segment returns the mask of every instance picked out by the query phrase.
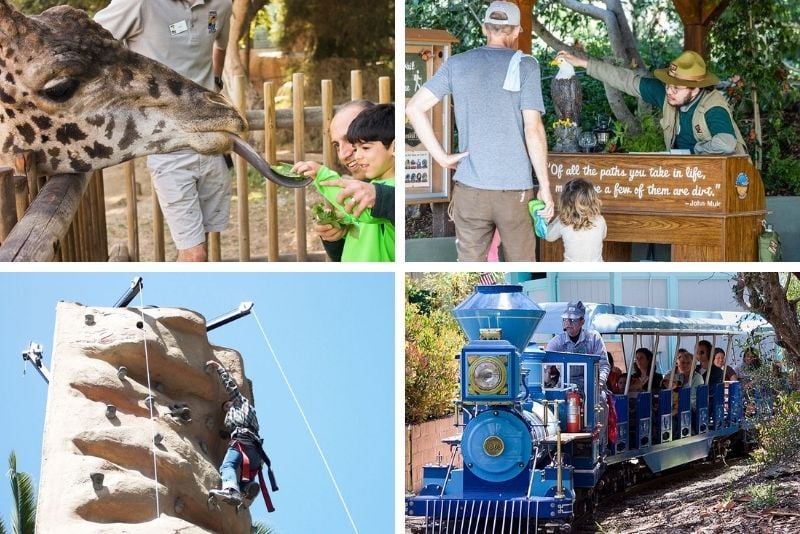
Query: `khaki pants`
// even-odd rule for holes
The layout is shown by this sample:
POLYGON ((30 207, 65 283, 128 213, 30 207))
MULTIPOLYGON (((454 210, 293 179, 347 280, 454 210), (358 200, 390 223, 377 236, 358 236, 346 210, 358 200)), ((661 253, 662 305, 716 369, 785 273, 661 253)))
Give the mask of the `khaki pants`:
POLYGON ((471 187, 456 182, 454 186, 452 205, 456 234, 456 242, 459 261, 464 262, 472 261, 483 262, 487 260, 488 251, 495 228, 499 231, 506 261, 535 261, 535 236, 530 215, 528 211, 528 203, 533 197, 533 189, 513 191, 484 190, 471 187))

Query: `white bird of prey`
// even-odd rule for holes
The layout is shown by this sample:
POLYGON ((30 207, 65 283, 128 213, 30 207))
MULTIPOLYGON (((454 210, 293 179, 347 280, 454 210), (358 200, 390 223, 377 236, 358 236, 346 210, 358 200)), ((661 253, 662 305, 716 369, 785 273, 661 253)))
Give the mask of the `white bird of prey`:
POLYGON ((551 82, 551 96, 556 114, 559 120, 564 120, 569 119, 576 125, 580 123, 580 115, 582 104, 582 91, 580 81, 576 78, 574 67, 568 62, 562 58, 557 57, 549 64, 558 66, 559 70, 551 82))

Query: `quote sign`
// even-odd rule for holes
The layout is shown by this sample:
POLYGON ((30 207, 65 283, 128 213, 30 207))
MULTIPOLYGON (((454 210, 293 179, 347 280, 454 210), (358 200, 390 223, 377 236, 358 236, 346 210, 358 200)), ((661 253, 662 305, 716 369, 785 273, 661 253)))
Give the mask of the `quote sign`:
POLYGON ((593 184, 601 199, 604 208, 640 209, 645 211, 704 213, 720 213, 724 212, 725 192, 724 158, 673 156, 654 157, 631 155, 599 155, 595 156, 550 154, 548 166, 552 192, 558 197, 568 181, 581 177, 593 184))

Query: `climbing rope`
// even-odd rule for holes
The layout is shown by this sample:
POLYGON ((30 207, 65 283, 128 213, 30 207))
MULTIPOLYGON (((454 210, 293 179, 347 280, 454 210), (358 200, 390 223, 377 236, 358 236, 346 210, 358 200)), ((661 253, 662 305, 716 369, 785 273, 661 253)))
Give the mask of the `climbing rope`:
POLYGON ((143 291, 143 284, 140 288, 140 309, 144 349, 146 368, 147 385, 150 402, 148 402, 151 427, 151 441, 153 458, 153 462, 155 486, 155 495, 156 519, 160 518, 159 492, 156 450, 156 427, 153 415, 154 397, 151 382, 149 366, 149 357, 147 347, 146 332, 144 327, 145 323, 143 291))
POLYGON ((316 447, 333 484, 347 516, 352 526, 354 532, 358 534, 358 530, 351 515, 347 505, 336 481, 332 471, 305 414, 283 369, 258 317, 257 313, 254 310, 252 313, 255 319, 272 356, 297 408, 316 447))

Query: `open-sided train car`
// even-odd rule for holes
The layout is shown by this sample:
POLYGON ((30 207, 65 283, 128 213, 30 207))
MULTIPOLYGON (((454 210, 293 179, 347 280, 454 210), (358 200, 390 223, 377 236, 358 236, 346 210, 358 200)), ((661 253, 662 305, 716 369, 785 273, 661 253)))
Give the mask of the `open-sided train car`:
MULTIPOLYGON (((710 393, 707 385, 696 386, 696 407, 691 407, 690 388, 678 389, 674 407, 672 390, 642 392, 635 395, 607 395, 599 377, 599 356, 544 351, 530 341, 535 331, 559 333, 565 303, 536 304, 523 294, 521 286, 481 286, 453 311, 469 340, 460 353, 460 397, 456 403, 456 424, 463 432, 446 440, 451 447, 450 463, 424 466, 422 491, 406 499, 406 515, 424 517, 425 532, 568 532, 575 516, 595 505, 601 492, 618 490, 643 476, 723 453, 732 437, 741 431, 743 421, 742 394, 739 382, 717 384, 710 393), (616 440, 607 439, 607 406, 610 401, 616 409, 616 440), (456 466, 458 451, 463 456, 463 467, 456 466)), ((726 340, 729 350, 734 337, 749 333, 753 328, 769 329, 763 320, 733 313, 701 312, 595 304, 587 304, 586 326, 621 341, 628 369, 638 346, 647 346, 656 354, 682 343, 692 349, 697 339, 726 340)))

